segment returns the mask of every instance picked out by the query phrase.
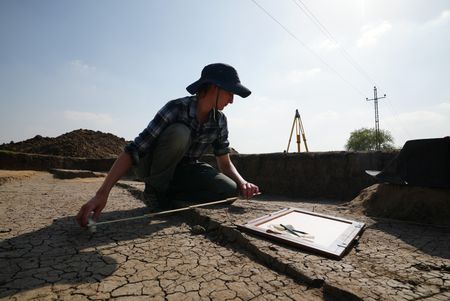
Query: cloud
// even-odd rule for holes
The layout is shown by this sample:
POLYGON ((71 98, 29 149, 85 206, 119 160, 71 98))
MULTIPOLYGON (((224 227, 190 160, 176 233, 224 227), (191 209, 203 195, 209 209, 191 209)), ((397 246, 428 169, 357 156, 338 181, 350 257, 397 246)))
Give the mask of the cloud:
POLYGON ((358 47, 368 47, 376 45, 381 36, 388 32, 390 29, 391 31, 392 26, 388 21, 384 21, 380 24, 375 26, 365 26, 361 29, 362 33, 361 37, 358 39, 357 44, 358 47))
POLYGON ((450 103, 443 103, 421 110, 407 112, 385 119, 386 127, 398 133, 399 141, 401 145, 405 140, 427 138, 446 136, 450 129, 450 120, 448 112, 450 111, 450 103))
POLYGON ((312 44, 312 48, 316 49, 321 50, 329 51, 337 49, 339 46, 338 44, 329 39, 320 39, 322 40, 318 40, 312 44))
POLYGON ((400 114, 397 118, 402 122, 409 124, 422 124, 420 125, 427 124, 429 125, 434 124, 439 124, 447 119, 441 114, 432 111, 424 110, 420 110, 422 111, 417 111, 404 113, 400 114))
POLYGON ((444 24, 450 20, 450 10, 443 10, 439 16, 425 23, 425 26, 440 26, 444 24))
POLYGON ((68 110, 63 113, 65 119, 68 121, 79 123, 84 123, 88 125, 101 126, 112 124, 113 120, 113 119, 110 115, 106 114, 87 112, 72 111, 68 110))
POLYGON ((313 69, 303 70, 294 70, 290 72, 286 75, 286 82, 292 84, 297 84, 306 80, 310 78, 312 78, 316 76, 321 72, 321 68, 311 68, 313 69))
POLYGON ((93 66, 91 66, 81 60, 77 59, 69 62, 69 66, 74 69, 76 70, 87 71, 94 71, 97 69, 93 66))
POLYGON ((447 112, 450 108, 450 103, 445 102, 435 105, 419 110, 412 111, 401 113, 386 119, 388 122, 393 123, 400 122, 412 127, 419 126, 425 126, 437 125, 442 124, 449 120, 447 112))
POLYGON ((445 103, 441 103, 437 105, 437 108, 440 110, 445 111, 443 110, 448 111, 450 111, 450 102, 443 102, 445 103))

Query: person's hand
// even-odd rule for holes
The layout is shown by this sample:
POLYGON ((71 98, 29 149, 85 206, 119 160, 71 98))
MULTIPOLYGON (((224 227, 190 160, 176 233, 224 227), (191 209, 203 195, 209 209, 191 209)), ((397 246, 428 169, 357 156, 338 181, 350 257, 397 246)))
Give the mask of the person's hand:
POLYGON ((100 214, 107 202, 107 196, 100 194, 95 194, 97 195, 83 205, 77 215, 76 218, 77 223, 82 227, 86 227, 88 223, 88 219, 91 214, 93 213, 92 217, 94 221, 97 221, 100 214))
POLYGON ((241 194, 244 198, 249 199, 255 195, 259 193, 259 187, 252 183, 248 182, 245 183, 240 185, 240 190, 241 194))

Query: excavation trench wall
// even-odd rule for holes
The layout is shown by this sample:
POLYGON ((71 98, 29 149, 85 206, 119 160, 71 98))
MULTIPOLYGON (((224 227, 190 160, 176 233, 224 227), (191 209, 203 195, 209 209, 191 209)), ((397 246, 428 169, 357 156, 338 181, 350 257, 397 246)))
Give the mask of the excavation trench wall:
MULTIPOLYGON (((366 174, 364 170, 381 170, 396 156, 398 152, 313 152, 309 153, 279 153, 248 155, 233 155, 231 160, 246 180, 256 183, 264 193, 276 194, 295 197, 316 198, 326 198, 340 200, 350 200, 357 196, 361 190, 375 183, 374 179, 366 174)), ((215 160, 212 156, 204 159, 214 165, 215 160)))
MULTIPOLYGON (((250 154, 252 155, 236 154, 232 155, 232 161, 246 180, 256 183, 264 193, 309 198, 324 198, 338 200, 350 200, 358 195, 359 191, 375 183, 373 179, 365 173, 365 170, 381 170, 396 156, 397 152, 314 152, 310 153, 290 153, 250 154)), ((115 159, 95 159, 75 158, 17 153, 0 151, 0 169, 21 170, 47 170, 56 168, 65 169, 77 169, 97 171, 108 171, 115 159)), ((205 155, 202 160, 215 166, 214 155, 205 155)))
POLYGON ((93 159, 69 157, 47 155, 33 154, 20 153, 5 151, 0 151, 0 169, 13 170, 31 170, 46 171, 52 169, 67 169, 88 170, 100 172, 108 171, 116 159, 93 159))

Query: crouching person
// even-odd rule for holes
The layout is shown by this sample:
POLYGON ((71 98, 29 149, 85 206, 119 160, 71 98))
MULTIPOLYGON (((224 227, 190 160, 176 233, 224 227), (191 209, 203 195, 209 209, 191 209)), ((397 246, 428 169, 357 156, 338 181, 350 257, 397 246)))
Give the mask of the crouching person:
POLYGON ((251 91, 241 84, 236 70, 231 66, 220 63, 207 65, 203 68, 200 79, 188 86, 187 91, 193 95, 170 101, 160 110, 149 124, 124 150, 119 156, 95 196, 81 207, 76 219, 80 226, 85 227, 91 214, 95 222, 106 205, 110 191, 117 181, 133 167, 136 173, 145 183, 143 199, 148 206, 159 209, 171 209, 173 199, 184 199, 192 201, 213 201, 235 196, 239 193, 248 199, 259 192, 258 186, 246 181, 239 173, 231 161, 228 135, 227 119, 222 111, 228 104, 232 104, 234 95, 238 95, 244 98, 250 95, 251 91), (211 145, 220 171, 218 171, 210 165, 197 161, 211 145))

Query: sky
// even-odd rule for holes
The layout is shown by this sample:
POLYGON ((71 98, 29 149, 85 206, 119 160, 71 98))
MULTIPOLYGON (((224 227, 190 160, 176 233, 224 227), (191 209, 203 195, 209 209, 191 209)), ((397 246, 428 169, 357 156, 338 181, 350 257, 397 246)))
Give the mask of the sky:
MULTIPOLYGON (((241 153, 270 153, 286 151, 296 108, 299 111, 310 151, 343 151, 351 132, 359 128, 374 128, 374 101, 365 101, 374 97, 373 86, 377 87, 379 96, 387 95, 379 101, 380 128, 392 134, 395 146, 401 147, 407 140, 448 136, 450 132, 450 0, 346 0, 336 1, 314 0, 238 0, 216 1, 198 0, 96 1, 0 0, 0 143, 18 142, 38 135, 52 137, 80 128, 112 133, 128 140, 134 139, 147 125, 161 107, 170 100, 188 95, 185 88, 200 77, 201 68, 208 64, 218 62, 229 63, 237 69, 242 83, 253 91, 250 97, 243 99, 236 96, 233 104, 225 108, 231 146, 241 153)), ((289 151, 296 151, 294 140, 289 151)))

